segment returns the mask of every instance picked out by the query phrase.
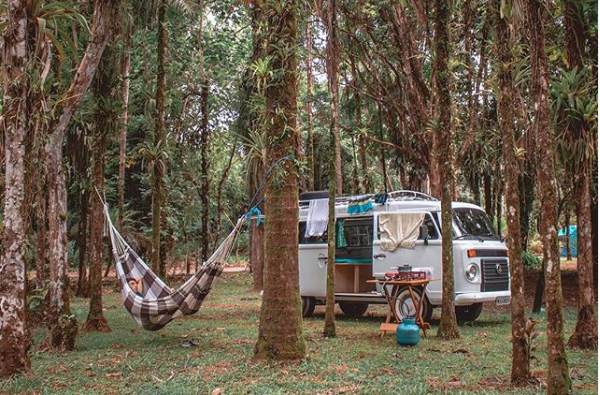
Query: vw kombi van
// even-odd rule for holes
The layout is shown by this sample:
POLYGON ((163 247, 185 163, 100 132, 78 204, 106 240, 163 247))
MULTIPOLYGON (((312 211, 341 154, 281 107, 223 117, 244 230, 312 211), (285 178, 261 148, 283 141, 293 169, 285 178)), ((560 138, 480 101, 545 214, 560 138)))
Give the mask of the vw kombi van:
MULTIPOLYGON (((396 191, 388 194, 385 203, 373 203, 366 212, 355 213, 349 209, 352 205, 352 198, 337 198, 335 207, 336 227, 337 232, 335 262, 327 263, 327 231, 314 237, 306 234, 311 200, 328 198, 328 192, 311 192, 300 195, 299 233, 299 260, 300 292, 302 299, 302 312, 304 317, 312 317, 316 304, 324 304, 326 293, 326 273, 328 264, 335 264, 335 299, 344 314, 350 316, 359 316, 365 313, 371 303, 387 303, 381 289, 366 280, 385 278, 385 274, 401 266, 410 265, 413 271, 422 270, 438 281, 430 281, 423 296, 419 291, 416 299, 424 298, 422 315, 425 320, 430 320, 434 308, 442 305, 442 292, 441 202, 428 195, 411 191, 396 191), (420 212, 422 221, 418 228, 418 236, 410 248, 399 247, 393 251, 384 248, 379 223, 384 214, 388 217, 401 216, 420 212)), ((473 321, 482 313, 483 302, 510 303, 510 287, 509 264, 506 246, 483 209, 474 204, 453 202, 453 246, 456 314, 459 321, 473 321)), ((412 316, 416 313, 408 290, 402 290, 395 302, 395 311, 399 318, 412 316)))

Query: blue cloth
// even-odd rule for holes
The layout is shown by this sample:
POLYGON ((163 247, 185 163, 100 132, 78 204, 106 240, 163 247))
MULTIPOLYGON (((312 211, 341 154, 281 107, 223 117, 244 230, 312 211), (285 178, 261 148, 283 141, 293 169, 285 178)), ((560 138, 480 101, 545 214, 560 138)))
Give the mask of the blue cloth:
POLYGON ((246 215, 246 219, 248 222, 248 226, 250 226, 252 217, 255 216, 257 217, 255 225, 258 227, 263 221, 262 213, 261 212, 258 208, 259 207, 254 207, 249 211, 248 211, 246 215))
POLYGON ((353 215, 365 213, 371 211, 373 208, 373 202, 370 196, 358 196, 349 200, 348 207, 348 213, 353 215))

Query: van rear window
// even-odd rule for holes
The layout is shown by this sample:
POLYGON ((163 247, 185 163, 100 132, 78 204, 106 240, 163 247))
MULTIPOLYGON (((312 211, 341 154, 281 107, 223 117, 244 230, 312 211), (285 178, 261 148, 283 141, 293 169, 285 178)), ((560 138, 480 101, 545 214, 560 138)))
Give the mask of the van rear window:
POLYGON ((323 235, 319 236, 311 237, 305 237, 306 227, 306 222, 299 222, 299 244, 327 244, 328 240, 328 235, 326 230, 323 235))

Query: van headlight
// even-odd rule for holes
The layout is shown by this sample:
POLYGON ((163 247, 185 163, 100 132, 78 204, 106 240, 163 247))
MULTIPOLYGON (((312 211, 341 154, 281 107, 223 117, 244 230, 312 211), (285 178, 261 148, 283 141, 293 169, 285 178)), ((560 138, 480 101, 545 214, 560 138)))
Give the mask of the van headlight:
POLYGON ((473 263, 472 263, 467 266, 465 273, 465 274, 468 281, 472 282, 477 279, 479 272, 479 268, 477 264, 473 263))

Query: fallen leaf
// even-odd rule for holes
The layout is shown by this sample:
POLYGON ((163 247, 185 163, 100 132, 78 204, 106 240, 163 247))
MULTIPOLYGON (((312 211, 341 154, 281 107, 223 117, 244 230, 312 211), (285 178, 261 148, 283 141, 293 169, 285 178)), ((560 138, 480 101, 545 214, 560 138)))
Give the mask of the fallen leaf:
POLYGON ((224 394, 224 391, 220 388, 215 388, 211 393, 211 395, 219 395, 224 394))
POLYGON ((112 372, 114 373, 109 373, 105 374, 105 377, 108 378, 116 378, 121 377, 123 376, 122 372, 112 372))
POLYGON ((480 332, 482 333, 478 333, 477 336, 478 337, 482 338, 486 338, 488 336, 487 333, 480 332))

